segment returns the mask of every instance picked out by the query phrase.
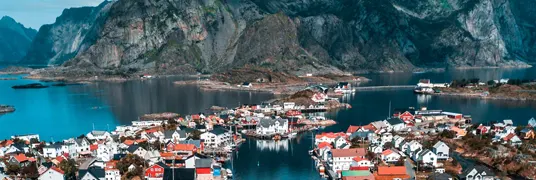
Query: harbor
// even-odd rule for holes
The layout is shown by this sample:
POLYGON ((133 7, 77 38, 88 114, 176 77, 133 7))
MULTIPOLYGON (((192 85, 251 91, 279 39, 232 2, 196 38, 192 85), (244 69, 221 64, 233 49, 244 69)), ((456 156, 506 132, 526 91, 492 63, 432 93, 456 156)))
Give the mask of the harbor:
MULTIPOLYGON (((107 83, 99 83, 82 86, 70 86, 63 88, 52 88, 36 91, 34 95, 22 94, 26 91, 10 91, 12 85, 32 83, 27 81, 17 82, 4 81, 0 83, 10 83, 4 88, 0 89, 7 97, 20 97, 16 99, 8 98, 4 103, 16 106, 18 112, 0 116, 0 120, 12 125, 8 127, 27 127, 23 129, 14 128, 2 129, 2 137, 7 138, 15 134, 39 133, 45 141, 50 141, 52 136, 55 140, 68 139, 92 131, 92 124, 98 129, 107 129, 107 123, 112 131, 114 126, 131 125, 131 121, 145 114, 161 112, 175 112, 183 116, 189 114, 196 114, 216 105, 222 107, 235 107, 239 104, 260 104, 275 97, 262 93, 232 92, 199 92, 195 87, 167 85, 175 79, 152 79, 141 82, 137 81, 111 84, 107 83), (46 107, 53 106, 43 102, 45 94, 53 93, 65 93, 57 99, 53 107, 60 109, 65 109, 68 113, 79 114, 76 118, 71 118, 66 114, 55 113, 51 114, 33 109, 27 108, 26 102, 34 102, 46 107), (66 130, 50 133, 57 123, 62 122, 66 130), (97 98, 104 101, 96 102, 91 98, 97 98), (79 102, 87 103, 84 108, 79 102), (90 107, 97 107, 101 108, 94 110, 90 107), (180 94, 191 94, 184 97, 180 94), (48 117, 55 117, 53 121, 48 117), (121 98, 127 102, 119 101, 121 98), (158 106, 150 105, 162 104, 158 106)), ((384 119, 389 112, 387 107, 391 101, 393 107, 426 106, 430 109, 442 109, 452 112, 458 112, 464 114, 471 114, 473 123, 484 123, 494 120, 511 119, 516 123, 525 123, 533 110, 530 102, 522 102, 516 103, 499 101, 491 102, 474 99, 453 98, 425 95, 414 95, 412 90, 401 90, 381 91, 357 91, 353 94, 339 95, 340 102, 352 105, 351 109, 322 112, 327 119, 334 119, 338 124, 298 134, 295 138, 276 141, 272 140, 259 140, 243 135, 244 142, 238 146, 239 151, 232 151, 233 162, 223 166, 233 166, 233 178, 238 179, 249 179, 253 178, 270 179, 298 178, 305 179, 320 179, 317 168, 308 153, 313 147, 312 140, 317 133, 345 131, 351 125, 364 125, 377 120, 384 119), (278 164, 274 166, 269 164, 278 164)), ((415 84, 424 75, 418 74, 412 79, 400 79, 396 81, 380 76, 370 75, 371 82, 360 86, 408 84, 415 84)), ((424 74, 436 82, 450 82, 450 79, 441 79, 445 75, 424 74)), ((519 77, 525 74, 507 73, 513 77, 519 77)), ((452 79, 459 79, 457 72, 452 79)), ((500 77, 505 75, 498 74, 493 77, 500 77)), ((246 129, 249 125, 243 124, 246 129)))

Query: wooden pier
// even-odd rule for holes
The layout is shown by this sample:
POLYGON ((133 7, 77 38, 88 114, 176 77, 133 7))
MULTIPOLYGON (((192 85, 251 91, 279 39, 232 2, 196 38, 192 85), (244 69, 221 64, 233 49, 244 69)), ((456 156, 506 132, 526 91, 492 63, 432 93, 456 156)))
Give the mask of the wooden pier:
POLYGON ((359 87, 355 87, 355 90, 358 91, 376 90, 384 90, 401 89, 406 89, 408 90, 413 89, 418 86, 412 85, 397 85, 393 86, 371 86, 359 87))

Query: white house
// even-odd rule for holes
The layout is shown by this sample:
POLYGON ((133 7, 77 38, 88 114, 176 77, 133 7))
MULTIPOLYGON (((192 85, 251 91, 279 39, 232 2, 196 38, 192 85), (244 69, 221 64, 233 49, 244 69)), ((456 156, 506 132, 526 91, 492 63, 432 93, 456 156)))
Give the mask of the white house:
POLYGON ((76 154, 77 153, 79 155, 87 155, 91 154, 90 148, 90 144, 88 140, 85 138, 77 138, 73 140, 75 141, 76 154))
POLYGON ((392 142, 395 147, 400 147, 400 145, 405 139, 405 138, 398 135, 395 135, 393 138, 392 142))
POLYGON ((440 141, 438 141, 433 147, 433 152, 437 155, 437 159, 440 160, 447 160, 450 156, 449 157, 449 152, 450 148, 444 142, 440 141))
POLYGON ((80 170, 79 173, 79 179, 82 180, 105 180, 105 170, 99 167, 90 167, 89 169, 85 170, 80 170))
POLYGON ((352 159, 353 160, 351 164, 351 167, 369 167, 369 168, 374 166, 374 164, 368 159, 364 157, 360 156, 357 156, 352 159))
POLYGON ((383 152, 383 145, 372 145, 374 146, 369 146, 369 151, 375 153, 375 154, 379 154, 383 152))
POLYGON ((160 151, 154 150, 150 151, 146 151, 148 152, 142 157, 147 161, 149 161, 153 163, 157 163, 157 162, 161 161, 161 156, 159 152, 160 151))
POLYGON ((284 110, 288 110, 296 108, 295 107, 295 103, 293 102, 284 102, 283 107, 284 110))
POLYGON ((402 129, 406 128, 406 124, 405 123, 402 119, 398 118, 391 118, 384 121, 387 125, 388 123, 388 127, 390 127, 390 130, 397 132, 401 131, 402 129))
POLYGON ((188 138, 189 134, 182 130, 176 130, 174 131, 165 131, 164 134, 164 142, 168 142, 171 141, 176 142, 186 140, 188 138))
POLYGON ((394 149, 387 149, 381 153, 381 158, 384 162, 389 163, 396 163, 401 157, 400 152, 394 149))
POLYGON ((129 146, 127 150, 129 154, 134 154, 140 157, 144 157, 147 152, 148 151, 143 148, 137 145, 132 145, 130 146, 129 146))
POLYGON ((200 139, 204 140, 204 145, 207 147, 222 147, 231 143, 231 134, 224 129, 220 128, 216 128, 212 130, 201 134, 200 139))
POLYGON ((494 173, 488 168, 484 166, 478 165, 480 166, 472 166, 465 169, 459 177, 460 179, 475 180, 494 180, 494 173))
POLYGON ((417 162, 422 163, 436 167, 437 167, 437 155, 431 151, 427 149, 425 149, 415 153, 413 157, 412 155, 412 159, 417 162))
POLYGON ((349 170, 351 165, 353 161, 353 158, 357 156, 362 157, 366 156, 366 150, 363 148, 354 148, 350 149, 332 149, 331 152, 332 157, 331 161, 332 165, 331 166, 333 171, 338 172, 336 171, 349 170))
POLYGON ((407 145, 406 154, 410 156, 412 156, 415 152, 416 154, 416 151, 423 148, 422 144, 421 144, 418 142, 414 140, 410 142, 407 145))
POLYGON ((281 118, 275 119, 268 118, 264 118, 259 121, 259 122, 256 128, 256 133, 262 135, 282 134, 288 132, 288 119, 279 119, 281 118))
POLYGON ((105 168, 105 180, 121 180, 121 178, 120 171, 118 169, 112 168, 105 168))
POLYGON ((107 138, 110 138, 110 133, 105 131, 95 131, 95 130, 90 132, 86 135, 87 139, 92 140, 103 140, 107 138))
POLYGON ((43 156, 47 158, 54 158, 64 153, 62 150, 62 144, 56 143, 52 144, 50 144, 44 147, 43 148, 43 156))
POLYGON ((65 179, 64 174, 65 174, 62 170, 58 168, 53 166, 40 175, 38 179, 41 180, 60 180, 65 179))
POLYGON ((346 139, 342 136, 338 136, 338 137, 334 139, 334 141, 335 147, 333 148, 340 149, 346 149, 350 148, 350 145, 346 139))
POLYGON ((392 133, 384 133, 382 134, 381 135, 381 143, 382 145, 388 142, 392 142, 393 141, 393 137, 392 133))

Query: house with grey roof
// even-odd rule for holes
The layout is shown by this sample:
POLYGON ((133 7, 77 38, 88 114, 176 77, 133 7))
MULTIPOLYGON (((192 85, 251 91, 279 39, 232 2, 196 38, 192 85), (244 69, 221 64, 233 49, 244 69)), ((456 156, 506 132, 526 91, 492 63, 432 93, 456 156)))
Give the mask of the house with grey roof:
POLYGON ((97 167, 92 167, 86 170, 79 170, 79 179, 82 180, 105 180, 105 171, 103 168, 97 167))
POLYGON ((90 132, 86 135, 87 139, 94 141, 92 140, 103 140, 109 138, 110 138, 110 133, 106 131, 95 131, 95 130, 90 132))
POLYGON ((428 149, 422 149, 414 154, 412 157, 412 158, 414 161, 435 167, 437 167, 437 156, 435 153, 428 149))
POLYGON ((278 118, 279 119, 266 118, 262 118, 258 123, 258 124, 256 128, 256 133, 260 135, 266 135, 283 134, 287 132, 288 132, 288 119, 284 119, 278 118))
POLYGON ((201 134, 200 139, 203 140, 205 146, 208 147, 223 147, 227 145, 230 145, 232 141, 232 137, 231 133, 224 129, 220 127, 217 127, 212 130, 201 134))
POLYGON ((494 180, 494 174, 492 170, 484 166, 480 165, 475 165, 477 166, 470 166, 464 169, 462 173, 462 174, 459 175, 459 179, 464 180, 473 180, 477 179, 482 180, 494 180))
POLYGON ((437 155, 437 159, 440 160, 446 160, 450 157, 449 154, 450 147, 449 149, 448 145, 441 141, 438 141, 433 147, 433 152, 437 155))
POLYGON ((185 140, 188 138, 189 134, 190 133, 186 133, 186 131, 182 130, 176 130, 174 131, 165 131, 164 134, 164 142, 172 141, 175 142, 185 140))
POLYGON ((63 143, 53 143, 48 145, 47 144, 44 148, 43 146, 43 156, 46 157, 50 158, 54 158, 62 154, 62 147, 63 143))

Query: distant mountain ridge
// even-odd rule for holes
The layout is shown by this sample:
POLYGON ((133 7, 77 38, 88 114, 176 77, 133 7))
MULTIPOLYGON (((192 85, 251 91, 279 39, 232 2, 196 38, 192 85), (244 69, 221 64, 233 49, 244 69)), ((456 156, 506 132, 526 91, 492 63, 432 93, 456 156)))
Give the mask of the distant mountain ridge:
POLYGON ((201 72, 212 73, 245 66, 255 66, 297 74, 364 70, 383 71, 410 71, 419 67, 517 67, 536 61, 536 16, 536 0, 375 0, 193 0, 120 0, 112 2, 105 2, 97 7, 73 8, 64 11, 54 24, 42 27, 27 56, 21 62, 61 65, 93 70, 122 69, 126 71, 149 71, 172 74, 201 72))
POLYGON ((0 63, 5 64, 17 63, 23 57, 24 57, 37 33, 37 31, 31 28, 27 28, 23 25, 17 22, 12 18, 8 16, 3 16, 0 20, 0 63))

